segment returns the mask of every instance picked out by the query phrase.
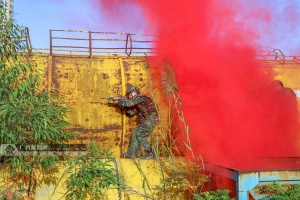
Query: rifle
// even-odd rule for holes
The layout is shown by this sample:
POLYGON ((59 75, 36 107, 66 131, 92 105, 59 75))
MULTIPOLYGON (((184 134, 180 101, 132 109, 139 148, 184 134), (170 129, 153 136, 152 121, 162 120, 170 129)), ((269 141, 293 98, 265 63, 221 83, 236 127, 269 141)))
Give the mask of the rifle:
POLYGON ((108 100, 111 101, 117 101, 121 99, 126 99, 126 97, 124 96, 119 96, 117 97, 109 97, 108 100))
POLYGON ((124 99, 127 97, 123 96, 119 96, 117 97, 101 98, 97 101, 90 102, 88 103, 95 104, 107 104, 115 102, 119 100, 120 99, 124 99))

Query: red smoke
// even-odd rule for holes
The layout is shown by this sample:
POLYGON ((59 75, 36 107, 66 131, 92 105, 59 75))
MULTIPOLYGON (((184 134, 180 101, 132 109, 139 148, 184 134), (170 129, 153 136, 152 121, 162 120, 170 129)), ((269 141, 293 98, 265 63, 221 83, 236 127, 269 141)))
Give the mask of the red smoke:
MULTIPOLYGON (((144 16, 147 20, 147 28, 144 33, 153 33, 160 36, 158 44, 160 51, 159 58, 168 60, 176 69, 180 95, 183 101, 184 112, 187 122, 190 126, 190 135, 194 154, 203 156, 204 160, 233 167, 240 166, 251 168, 251 166, 243 166, 243 159, 267 157, 286 157, 299 156, 298 142, 298 112, 295 98, 285 94, 286 89, 275 90, 271 83, 273 79, 272 70, 266 70, 261 63, 255 60, 256 53, 254 46, 257 40, 264 38, 261 29, 262 24, 271 26, 270 17, 271 13, 252 3, 251 8, 247 8, 237 1, 211 0, 191 0, 187 1, 177 0, 170 1, 152 0, 135 1, 143 10, 144 16)), ((112 2, 103 0, 101 4, 112 2)), ((123 5, 115 5, 120 9, 123 5)), ((120 19, 124 23, 131 22, 120 19)), ((130 1, 123 1, 128 5, 130 1)))

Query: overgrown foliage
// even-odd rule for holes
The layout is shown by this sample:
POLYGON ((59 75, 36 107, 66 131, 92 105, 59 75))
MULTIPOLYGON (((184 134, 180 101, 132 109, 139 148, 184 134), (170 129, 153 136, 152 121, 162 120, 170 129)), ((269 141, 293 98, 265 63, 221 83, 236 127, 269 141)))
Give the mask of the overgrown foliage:
POLYGON ((186 123, 182 107, 183 105, 182 101, 179 94, 176 78, 175 72, 172 66, 166 61, 162 68, 161 80, 162 84, 162 90, 168 102, 168 106, 169 112, 167 120, 162 122, 162 125, 168 128, 161 133, 165 141, 165 145, 161 146, 160 150, 165 156, 169 155, 174 156, 179 156, 177 157, 189 155, 192 159, 196 159, 193 154, 193 151, 190 143, 189 136, 189 127, 186 123))
POLYGON ((277 182, 274 182, 274 184, 266 185, 260 188, 260 193, 265 195, 267 196, 262 199, 265 200, 285 200, 287 199, 292 200, 296 200, 300 199, 300 184, 294 184, 285 186, 277 182))
POLYGON ((231 191, 227 190, 221 190, 219 189, 215 191, 211 191, 203 192, 199 194, 194 194, 194 199, 197 200, 234 200, 234 198, 230 198, 229 196, 229 192, 231 191))
MULTIPOLYGON (((0 11, 0 23, 1 27, 0 36, 0 126, 0 144, 7 144, 29 146, 33 146, 55 144, 61 145, 66 141, 74 137, 74 133, 63 131, 69 124, 66 120, 68 109, 63 106, 63 102, 57 97, 53 91, 49 91, 43 90, 41 83, 42 77, 40 73, 36 68, 36 63, 30 58, 27 47, 22 41, 25 33, 23 29, 15 24, 13 20, 6 20, 5 15, 5 11, 2 7, 0 11)), ((17 152, 10 151, 14 154, 10 156, 2 156, 1 160, 4 166, 9 166, 8 168, 10 175, 14 180, 21 179, 28 184, 27 195, 32 196, 35 184, 34 169, 43 168, 54 167, 59 159, 56 155, 46 156, 27 156, 23 154, 17 155, 13 153, 17 152)), ((0 170, 7 170, 3 166, 0 170)), ((14 148, 14 146, 9 147, 14 148)))
POLYGON ((15 184, 11 183, 5 186, 6 187, 1 187, 0 192, 0 200, 20 200, 22 199, 22 195, 17 189, 17 187, 15 187, 15 184))
POLYGON ((103 198, 105 191, 111 187, 118 187, 118 175, 114 168, 114 162, 112 154, 108 149, 104 149, 95 143, 93 142, 88 145, 86 155, 81 156, 71 159, 69 159, 66 163, 67 170, 69 175, 66 182, 66 187, 68 190, 66 194, 66 199, 85 199, 87 193, 92 195, 92 199, 99 199, 103 198))
POLYGON ((186 196, 190 196, 195 193, 201 188, 203 184, 209 180, 209 177, 201 173, 201 169, 199 165, 195 162, 191 162, 176 160, 175 163, 162 162, 163 166, 164 165, 162 169, 163 169, 166 176, 165 177, 162 181, 162 184, 166 187, 167 191, 161 190, 160 189, 160 193, 163 192, 167 193, 165 194, 161 194, 158 196, 164 196, 168 198, 169 199, 176 199, 180 193, 186 196), (168 166, 165 165, 167 164, 168 166))
MULTIPOLYGON (((182 108, 183 104, 179 95, 175 72, 170 63, 166 61, 162 67, 160 85, 162 93, 167 103, 163 109, 168 109, 168 114, 167 118, 160 113, 160 123, 157 132, 156 137, 153 137, 152 143, 154 143, 156 154, 160 156, 157 157, 157 162, 160 168, 162 180, 161 179, 162 186, 158 190, 157 196, 163 199, 176 199, 184 197, 186 199, 192 199, 194 194, 200 192, 204 183, 208 181, 209 177, 202 172, 202 161, 201 157, 195 158, 190 144, 189 135, 189 127, 186 123, 182 108)), ((152 97, 157 105, 157 98, 152 91, 152 97)))

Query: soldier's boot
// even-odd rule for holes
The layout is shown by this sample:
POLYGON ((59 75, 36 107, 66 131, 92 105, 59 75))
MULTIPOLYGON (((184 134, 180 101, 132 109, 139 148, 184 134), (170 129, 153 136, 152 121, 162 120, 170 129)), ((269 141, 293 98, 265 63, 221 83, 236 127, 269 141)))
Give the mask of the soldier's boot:
POLYGON ((128 158, 134 158, 135 156, 135 152, 133 148, 130 148, 126 151, 128 152, 122 152, 123 155, 128 158))
POLYGON ((151 148, 149 151, 146 151, 146 155, 140 159, 144 160, 153 159, 155 158, 155 154, 154 153, 151 148))

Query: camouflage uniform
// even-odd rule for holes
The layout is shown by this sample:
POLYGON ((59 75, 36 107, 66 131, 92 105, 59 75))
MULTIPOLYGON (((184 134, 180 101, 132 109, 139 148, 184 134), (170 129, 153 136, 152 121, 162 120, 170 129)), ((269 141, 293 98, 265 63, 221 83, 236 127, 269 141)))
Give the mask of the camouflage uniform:
MULTIPOLYGON (((158 123, 158 116, 156 108, 153 102, 150 98, 143 94, 139 94, 139 89, 138 94, 131 99, 122 99, 118 100, 118 106, 126 109, 127 113, 130 115, 134 115, 138 114, 140 119, 140 123, 134 130, 130 138, 129 145, 127 152, 122 153, 128 157, 135 157, 136 152, 139 150, 139 144, 148 154, 143 158, 148 159, 153 158, 154 156, 152 149, 147 139, 147 137, 154 129, 158 123)), ((129 91, 128 93, 130 93, 130 89, 129 91)))

